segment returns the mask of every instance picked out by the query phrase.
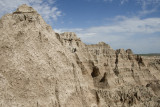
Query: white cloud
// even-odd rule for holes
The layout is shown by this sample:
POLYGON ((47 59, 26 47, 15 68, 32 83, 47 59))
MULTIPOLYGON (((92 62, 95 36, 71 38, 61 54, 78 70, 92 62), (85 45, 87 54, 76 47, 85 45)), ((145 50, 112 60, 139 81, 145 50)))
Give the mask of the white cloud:
MULTIPOLYGON (((110 2, 117 1, 115 0, 87 0, 88 2, 95 1, 99 1, 110 2)), ((127 0, 119 0, 120 4, 124 4, 125 3, 129 1, 127 0)))
POLYGON ((79 28, 74 28, 66 29, 68 28, 65 28, 61 29, 54 29, 54 31, 58 33, 69 32, 80 32, 84 30, 85 29, 79 28))
POLYGON ((118 19, 117 16, 114 20, 115 23, 111 25, 103 26, 98 26, 92 27, 85 29, 79 29, 81 28, 75 29, 59 29, 59 31, 63 32, 67 31, 68 32, 72 31, 77 33, 78 37, 79 37, 86 43, 94 43, 94 44, 100 41, 103 41, 110 44, 114 49, 121 48, 125 48, 125 49, 129 48, 133 49, 134 52, 138 53, 147 52, 145 53, 152 52, 156 52, 160 50, 160 18, 153 18, 141 19, 137 17, 131 18, 123 17, 118 16, 118 19))
POLYGON ((53 6, 55 2, 55 0, 12 0, 14 1, 6 0, 1 0, 0 3, 1 10, 0 13, 0 17, 4 15, 5 14, 10 13, 16 10, 16 8, 19 8, 17 7, 23 4, 26 4, 33 7, 34 9, 38 11, 47 22, 49 22, 53 20, 57 20, 57 17, 61 16, 61 10, 60 12, 56 6, 53 6))
POLYGON ((121 4, 125 4, 123 3, 128 2, 128 0, 121 0, 121 4))
POLYGON ((87 29, 78 28, 72 29, 60 29, 62 30, 58 29, 62 32, 64 31, 68 31, 71 30, 69 31, 82 32, 86 32, 95 33, 104 32, 105 34, 120 33, 130 34, 133 33, 141 33, 146 34, 147 32, 147 34, 151 33, 160 32, 160 18, 153 18, 141 19, 137 17, 131 18, 125 18, 122 20, 121 18, 120 21, 118 17, 118 20, 116 16, 115 20, 116 19, 114 24, 112 25, 105 26, 91 27, 87 29))
MULTIPOLYGON (((129 1, 127 0, 119 0, 120 4, 124 5, 123 4, 129 1)), ((117 0, 102 0, 106 2, 112 2, 117 0)))
POLYGON ((104 0, 106 3, 107 1, 112 2, 114 0, 104 0))
POLYGON ((142 10, 138 13, 142 16, 145 15, 158 11, 158 9, 160 6, 160 0, 137 0, 137 3, 140 5, 141 5, 142 10))
MULTIPOLYGON (((143 16, 154 12, 158 11, 158 9, 160 6, 160 0, 135 0, 135 4, 136 3, 141 6, 142 9, 139 13, 140 16, 143 16)), ((119 0, 120 5, 122 5, 131 1, 132 0, 119 0)), ((112 2, 117 0, 102 0, 105 2, 112 2)), ((101 0, 88 0, 91 1, 103 1, 101 0)))
POLYGON ((151 5, 154 6, 160 6, 159 2, 160 4, 160 0, 137 0, 137 4, 138 2, 142 7, 143 10, 147 9, 149 5, 150 7, 151 5))

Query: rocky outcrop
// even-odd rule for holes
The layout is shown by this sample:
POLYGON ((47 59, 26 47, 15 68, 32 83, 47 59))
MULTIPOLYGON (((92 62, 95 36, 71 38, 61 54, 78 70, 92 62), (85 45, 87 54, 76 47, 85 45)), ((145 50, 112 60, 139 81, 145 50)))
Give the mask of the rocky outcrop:
POLYGON ((90 93, 90 90, 88 90, 88 85, 83 78, 82 74, 81 65, 83 64, 77 64, 78 60, 75 56, 69 49, 65 48, 57 38, 56 33, 52 30, 50 26, 45 23, 41 16, 30 7, 23 5, 17 8, 18 12, 17 11, 12 14, 8 14, 4 16, 0 19, 0 49, 0 107, 20 107, 24 106, 27 107, 50 107, 57 106, 55 107, 74 106, 87 106, 92 105, 92 103, 96 102, 95 96, 90 93))
POLYGON ((160 73, 158 67, 153 67, 153 66, 159 66, 157 62, 156 64, 152 64, 152 67, 150 67, 151 65, 154 61, 147 62, 146 59, 138 55, 134 55, 131 49, 124 50, 124 49, 113 50, 109 45, 103 42, 97 43, 99 44, 90 45, 86 45, 79 40, 75 34, 71 32, 66 32, 62 34, 60 34, 60 41, 62 41, 63 46, 67 47, 73 53, 78 57, 78 61, 82 63, 84 67, 79 67, 85 69, 85 73, 84 73, 83 77, 87 82, 89 84, 90 90, 92 90, 95 94, 97 101, 97 106, 112 106, 110 107, 124 106, 128 107, 129 106, 149 106, 147 105, 158 107, 159 105, 159 96, 157 93, 155 96, 156 91, 148 85, 146 84, 156 84, 152 87, 156 86, 157 88, 155 90, 158 89, 159 85, 159 78, 160 73), (152 72, 151 68, 155 68, 157 69, 152 72), (78 44, 82 44, 81 45, 77 45, 77 39, 79 41, 78 44), (76 49, 76 51, 72 51, 72 49, 76 49), (152 101, 155 97, 156 101, 152 101), (156 76, 155 74, 154 72, 156 72, 156 76), (65 34, 65 39, 64 37, 65 34), (149 98, 150 100, 147 99, 149 98))
POLYGON ((12 14, 7 14, 0 19, 0 85, 0 106, 3 107, 131 107, 129 106, 138 107, 160 107, 160 65, 159 57, 143 57, 138 55, 134 55, 131 49, 126 50, 122 49, 114 50, 107 44, 103 42, 92 45, 86 45, 72 32, 65 32, 61 34, 55 33, 52 29, 33 8, 26 5, 22 5, 12 14))

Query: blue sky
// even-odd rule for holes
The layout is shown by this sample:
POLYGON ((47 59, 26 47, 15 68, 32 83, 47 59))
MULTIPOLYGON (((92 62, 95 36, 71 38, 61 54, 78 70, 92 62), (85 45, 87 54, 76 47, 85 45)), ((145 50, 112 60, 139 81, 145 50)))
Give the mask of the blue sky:
POLYGON ((134 53, 160 53, 160 0, 16 0, 12 1, 8 0, 0 0, 0 17, 7 13, 13 12, 19 5, 23 4, 27 4, 31 6, 37 10, 42 16, 48 24, 50 24, 55 31, 60 33, 65 32, 75 32, 79 38, 80 37, 82 41, 88 44, 95 44, 101 41, 103 41, 110 45, 114 49, 122 48, 126 49, 131 48, 134 53))

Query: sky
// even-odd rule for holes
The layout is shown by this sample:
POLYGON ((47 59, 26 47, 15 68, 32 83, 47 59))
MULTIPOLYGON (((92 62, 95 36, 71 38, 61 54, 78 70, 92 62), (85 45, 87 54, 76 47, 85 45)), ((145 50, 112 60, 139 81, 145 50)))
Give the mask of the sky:
POLYGON ((0 0, 0 18, 5 14, 14 12, 18 6, 22 4, 26 4, 33 7, 34 9, 38 11, 47 23, 51 25, 54 31, 59 33, 66 32, 75 32, 82 41, 87 44, 96 44, 102 41, 110 45, 114 49, 124 48, 125 49, 132 49, 133 52, 137 54, 148 53, 160 53, 160 0, 11 0, 0 0))

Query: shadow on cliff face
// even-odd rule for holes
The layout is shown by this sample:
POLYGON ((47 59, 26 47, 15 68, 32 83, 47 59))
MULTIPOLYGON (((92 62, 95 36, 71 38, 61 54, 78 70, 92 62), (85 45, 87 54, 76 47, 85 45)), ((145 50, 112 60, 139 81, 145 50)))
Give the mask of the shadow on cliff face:
POLYGON ((154 81, 152 82, 147 84, 146 87, 149 87, 153 90, 154 94, 158 95, 160 98, 160 84, 159 83, 160 81, 154 81))
POLYGON ((107 75, 105 71, 104 75, 100 81, 101 82, 103 82, 103 84, 106 80, 106 75, 107 75))
POLYGON ((94 86, 100 88, 108 88, 109 86, 107 78, 107 73, 106 72, 102 75, 101 76, 100 71, 98 67, 94 65, 94 62, 90 61, 90 62, 92 66, 92 71, 91 75, 93 79, 94 83, 94 86))
POLYGON ((160 72, 160 66, 159 68, 160 64, 160 59, 155 59, 154 61, 150 62, 149 62, 148 66, 154 68, 152 69, 159 70, 160 72))
POLYGON ((77 63, 81 70, 83 75, 84 75, 88 73, 84 65, 83 64, 80 60, 77 54, 75 54, 76 60, 77 63))
POLYGON ((100 72, 99 73, 99 68, 97 66, 93 66, 93 70, 91 74, 91 75, 93 78, 99 76, 100 72))
POLYGON ((142 66, 143 68, 145 65, 143 60, 141 56, 137 55, 136 58, 136 62, 137 60, 140 70, 142 66))

